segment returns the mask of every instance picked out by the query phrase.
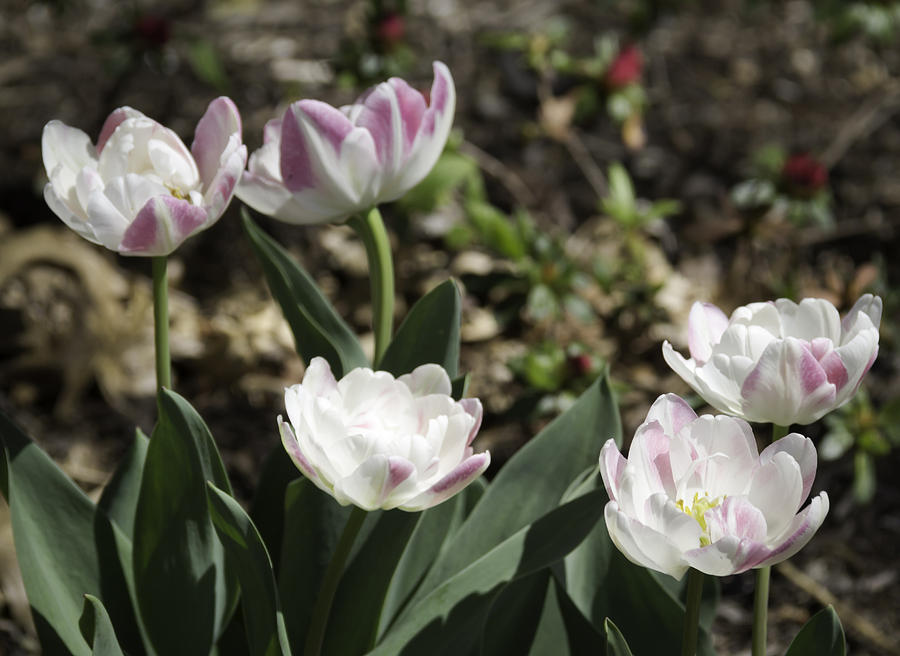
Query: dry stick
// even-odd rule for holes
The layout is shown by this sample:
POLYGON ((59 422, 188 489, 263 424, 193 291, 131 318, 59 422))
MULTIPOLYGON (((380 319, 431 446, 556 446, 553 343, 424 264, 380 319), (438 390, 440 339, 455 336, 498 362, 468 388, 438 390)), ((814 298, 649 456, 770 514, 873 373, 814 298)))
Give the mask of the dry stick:
POLYGON ((594 160, 587 147, 574 128, 570 129, 568 138, 565 140, 565 144, 575 162, 581 170, 596 195, 598 199, 605 198, 608 194, 608 186, 603 172, 594 160))
POLYGON ((891 118, 893 114, 900 110, 900 84, 894 83, 888 83, 878 97, 860 107, 844 124, 821 157, 822 162, 829 170, 841 159, 857 140, 866 137, 891 118))
POLYGON ((500 181, 511 195, 518 205, 524 208, 529 208, 535 205, 536 201, 534 194, 520 176, 502 162, 469 141, 463 141, 459 147, 459 151, 475 160, 478 166, 487 173, 500 181))
POLYGON ((847 603, 842 602, 828 589, 788 561, 776 565, 777 570, 787 579, 823 605, 832 605, 845 626, 859 638, 895 656, 900 656, 900 647, 867 619, 861 615, 847 603))

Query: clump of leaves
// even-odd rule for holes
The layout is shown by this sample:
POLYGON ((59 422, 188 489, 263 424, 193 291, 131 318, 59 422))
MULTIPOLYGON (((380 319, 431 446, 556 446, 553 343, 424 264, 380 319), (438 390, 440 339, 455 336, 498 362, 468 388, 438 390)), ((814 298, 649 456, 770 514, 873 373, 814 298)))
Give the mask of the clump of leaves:
POLYGON ((750 169, 750 177, 732 188, 731 197, 736 206, 750 215, 758 217, 769 215, 785 219, 796 225, 816 225, 826 228, 833 227, 832 198, 828 182, 828 171, 824 165, 808 153, 789 154, 781 145, 768 145, 753 153, 750 169))
POLYGON ((861 388, 848 403, 825 417, 827 431, 818 448, 819 456, 825 460, 835 460, 852 455, 854 468, 853 495, 856 502, 862 505, 869 503, 873 499, 877 489, 876 460, 888 454, 893 448, 900 447, 900 399, 894 399, 878 409, 874 407, 865 388, 861 388))

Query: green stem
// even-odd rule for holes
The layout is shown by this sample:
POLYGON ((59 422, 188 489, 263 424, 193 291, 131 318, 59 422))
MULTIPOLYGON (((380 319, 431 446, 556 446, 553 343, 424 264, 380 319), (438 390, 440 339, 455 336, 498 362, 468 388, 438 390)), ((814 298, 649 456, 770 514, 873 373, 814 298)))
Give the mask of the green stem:
POLYGON ((699 614, 702 595, 704 574, 696 569, 691 568, 688 573, 687 591, 681 656, 695 656, 696 652, 699 629, 699 614))
MULTIPOLYGON (((752 640, 752 656, 765 656, 767 637, 767 611, 771 570, 770 565, 756 570, 756 583, 754 601, 752 640)), ((772 439, 773 443, 787 435, 790 427, 772 423, 772 439)))
POLYGON ((394 279, 392 255, 389 240, 383 220, 377 208, 373 208, 363 216, 354 216, 347 222, 357 233, 365 245, 369 267, 373 315, 373 328, 375 336, 375 349, 373 363, 376 368, 392 338, 394 299, 394 279))
POLYGON ((303 652, 304 656, 319 656, 325 636, 325 632, 333 600, 347 560, 354 542, 367 515, 366 511, 354 506, 335 549, 323 578, 315 604, 303 652))
POLYGON ((756 570, 756 586, 755 590, 752 637, 752 656, 765 656, 766 652, 767 632, 767 608, 769 585, 771 570, 770 565, 756 570))
POLYGON ((157 385, 159 389, 172 387, 169 341, 168 293, 167 270, 167 256, 157 256, 152 258, 153 301, 154 319, 155 353, 157 385))

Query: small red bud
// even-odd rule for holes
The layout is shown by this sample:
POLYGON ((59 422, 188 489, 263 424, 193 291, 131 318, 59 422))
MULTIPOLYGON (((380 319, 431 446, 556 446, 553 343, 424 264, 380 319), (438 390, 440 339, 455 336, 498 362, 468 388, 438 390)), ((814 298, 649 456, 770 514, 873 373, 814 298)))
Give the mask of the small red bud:
POLYGON ((405 22, 403 16, 394 12, 390 12, 379 20, 377 26, 377 35, 379 42, 389 47, 402 42, 405 34, 405 22))
POLYGON ((790 156, 785 162, 782 169, 781 175, 785 183, 794 190, 807 193, 819 190, 826 186, 828 179, 828 171, 823 165, 809 154, 803 153, 790 156))
POLYGON ((171 34, 171 22, 166 18, 158 15, 150 14, 143 14, 135 21, 134 30, 137 36, 144 41, 146 45, 154 47, 160 47, 169 41, 171 34))
POLYGON ((639 80, 642 74, 643 64, 643 57, 639 49, 633 45, 628 45, 621 49, 607 70, 605 76, 605 83, 611 89, 618 89, 628 85, 639 80))
POLYGON ((571 369, 575 371, 576 374, 581 376, 589 374, 592 370, 593 366, 592 358, 587 354, 581 353, 583 354, 573 355, 568 358, 571 369))

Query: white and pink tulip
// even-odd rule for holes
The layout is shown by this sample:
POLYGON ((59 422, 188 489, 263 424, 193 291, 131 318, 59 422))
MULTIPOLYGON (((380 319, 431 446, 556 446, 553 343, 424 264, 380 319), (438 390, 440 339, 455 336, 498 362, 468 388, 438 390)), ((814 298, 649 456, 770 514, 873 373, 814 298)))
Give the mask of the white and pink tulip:
POLYGON ((264 145, 251 155, 248 168, 238 187, 237 197, 258 211, 293 224, 312 224, 341 221, 356 213, 367 211, 379 203, 395 200, 423 179, 435 164, 445 145, 452 124, 455 106, 455 88, 449 70, 443 63, 434 62, 434 82, 428 100, 401 79, 393 78, 370 89, 353 104, 338 109, 318 100, 300 100, 290 105, 282 118, 270 121, 264 129, 264 145))
POLYGON ((62 221, 85 239, 125 255, 142 256, 168 255, 190 236, 209 227, 219 219, 229 203, 247 160, 247 150, 241 140, 241 121, 237 108, 229 98, 221 97, 212 101, 197 126, 190 151, 174 132, 128 106, 112 111, 102 128, 95 147, 84 132, 54 119, 45 126, 42 139, 42 156, 49 181, 44 190, 45 201, 62 221))
POLYGON ((875 360, 878 350, 882 302, 879 297, 868 294, 861 297, 842 321, 835 307, 826 300, 807 298, 797 304, 787 299, 752 304, 737 308, 729 318, 715 305, 695 303, 689 317, 689 347, 691 358, 686 360, 666 341, 663 346, 663 355, 668 365, 711 405, 721 411, 752 421, 782 425, 809 424, 848 401, 875 360))
POLYGON ((626 460, 611 439, 604 445, 600 457, 600 472, 610 500, 605 509, 605 521, 612 541, 628 559, 637 564, 681 579, 688 567, 719 577, 781 562, 805 546, 822 523, 830 506, 826 492, 822 492, 800 511, 810 492, 816 471, 817 453, 811 440, 793 432, 759 453, 749 424, 741 419, 723 415, 698 417, 682 399, 672 394, 659 397, 636 433, 626 460))
POLYGON ((285 389, 285 404, 289 422, 277 417, 283 444, 298 469, 318 487, 332 496, 342 505, 352 504, 365 510, 400 508, 409 511, 426 509, 451 497, 481 475, 491 462, 489 452, 474 453, 471 444, 481 424, 482 408, 479 399, 471 398, 455 401, 451 396, 451 382, 445 370, 436 364, 422 365, 409 374, 396 378, 387 372, 358 367, 337 382, 326 360, 317 357, 312 359, 301 384, 285 389))

